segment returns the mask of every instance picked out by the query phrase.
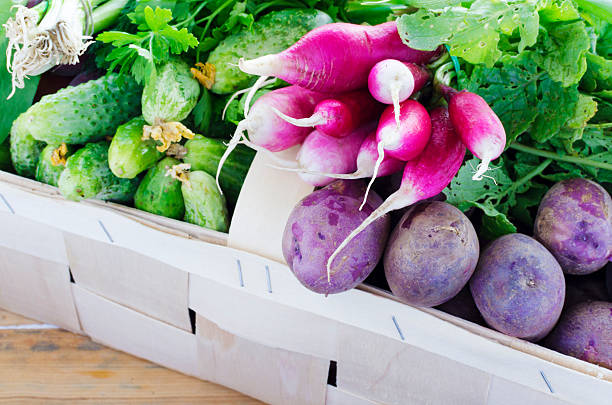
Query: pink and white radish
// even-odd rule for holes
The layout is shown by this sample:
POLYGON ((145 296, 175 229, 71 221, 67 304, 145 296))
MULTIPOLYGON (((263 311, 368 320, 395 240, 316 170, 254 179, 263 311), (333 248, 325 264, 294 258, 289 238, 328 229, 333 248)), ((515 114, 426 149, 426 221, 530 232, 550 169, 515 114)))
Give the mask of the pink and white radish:
POLYGON ((476 172, 473 176, 473 180, 481 180, 484 174, 489 168, 489 163, 500 156, 503 152, 506 145, 506 134, 503 125, 498 117, 483 98, 476 94, 464 90, 459 92, 450 93, 449 106, 450 117, 453 124, 467 148, 477 157, 481 159, 476 172))
POLYGON ((276 110, 275 112, 284 119, 294 125, 304 127, 314 127, 319 131, 329 136, 340 137, 346 136, 359 127, 379 117, 384 107, 373 99, 371 95, 365 90, 360 90, 341 94, 332 98, 326 99, 317 104, 312 115, 307 118, 297 119, 286 115, 276 110))
POLYGON ((324 25, 309 32, 293 45, 281 53, 262 56, 256 59, 239 61, 239 67, 243 72, 260 76, 274 76, 292 84, 312 90, 330 93, 340 93, 366 87, 369 72, 377 62, 389 58, 421 64, 427 62, 437 55, 439 51, 421 51, 410 48, 403 43, 398 33, 395 21, 372 26, 368 26, 346 23, 335 23, 324 25))
POLYGON ((384 104, 392 104, 394 107, 395 119, 398 126, 399 124, 400 107, 399 104, 407 99, 413 94, 418 91, 426 84, 430 77, 429 71, 413 63, 408 63, 393 59, 387 59, 377 63, 371 70, 368 77, 368 89, 372 96, 378 101, 384 104))
MULTIPOLYGON (((363 140, 358 152, 356 164, 357 169, 353 173, 345 174, 320 172, 307 170, 303 168, 293 169, 287 169, 285 170, 295 171, 307 174, 322 176, 339 179, 354 179, 369 178, 374 175, 374 169, 378 156, 376 136, 375 130, 363 140)), ((377 177, 384 177, 396 173, 403 169, 405 162, 386 155, 378 168, 377 177)))
POLYGON ((309 128, 297 127, 285 121, 274 113, 274 108, 286 114, 297 117, 306 117, 311 115, 316 104, 330 96, 295 86, 289 86, 277 89, 263 95, 256 101, 250 111, 245 111, 245 118, 239 123, 226 151, 220 160, 217 173, 217 182, 223 165, 229 155, 238 143, 243 143, 258 151, 275 152, 283 151, 301 143, 312 130, 309 128), (248 140, 244 134, 245 130, 248 134, 248 140))
POLYGON ((298 174, 304 181, 314 186, 326 186, 334 181, 333 176, 327 176, 323 174, 314 174, 310 172, 332 173, 345 174, 355 171, 357 167, 357 158, 361 145, 368 134, 373 134, 375 129, 375 124, 372 123, 361 127, 351 132, 348 136, 341 138, 333 137, 325 134, 318 130, 311 132, 304 141, 298 153, 297 158, 299 166, 304 171, 298 174))
POLYGON ((328 281, 332 262, 353 239, 373 222, 387 213, 394 210, 400 209, 417 202, 437 195, 448 185, 459 169, 465 156, 465 148, 460 138, 453 128, 447 109, 443 108, 437 108, 430 113, 433 126, 433 132, 430 140, 425 149, 417 158, 406 163, 400 188, 390 196, 375 210, 341 243, 327 261, 328 281))
POLYGON ((499 118, 483 98, 476 94, 465 90, 459 91, 447 85, 454 74, 454 69, 452 63, 447 63, 439 67, 434 77, 436 87, 448 101, 450 118, 457 132, 466 146, 477 158, 481 159, 472 178, 474 180, 481 180, 488 169, 490 162, 501 155, 506 145, 506 135, 504 127, 499 118))
POLYGON ((431 119, 427 111, 419 102, 412 100, 407 100, 400 104, 400 118, 398 126, 394 118, 395 115, 393 106, 387 107, 381 116, 377 132, 377 146, 378 158, 375 164, 373 176, 367 188, 365 201, 368 193, 374 181, 378 176, 378 170, 386 155, 402 161, 408 161, 418 156, 425 148, 430 138, 432 130, 431 119))

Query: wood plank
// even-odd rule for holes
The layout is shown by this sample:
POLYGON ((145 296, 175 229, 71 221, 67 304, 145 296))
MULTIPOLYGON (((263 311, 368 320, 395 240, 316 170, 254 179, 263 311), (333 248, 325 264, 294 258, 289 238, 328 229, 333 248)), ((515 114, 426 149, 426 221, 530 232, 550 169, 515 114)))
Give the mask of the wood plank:
POLYGON ((0 326, 24 325, 33 324, 41 324, 40 322, 26 318, 20 315, 16 314, 0 309, 0 326))
MULTIPOLYGON (((88 338, 57 329, 45 330, 18 330, 0 330, 0 404, 61 404, 71 401, 86 404, 208 404, 243 405, 261 404, 260 402, 224 387, 183 375, 146 361, 105 347, 93 342, 88 338)), ((1 310, 0 320, 5 325, 34 324, 38 323, 1 310)))

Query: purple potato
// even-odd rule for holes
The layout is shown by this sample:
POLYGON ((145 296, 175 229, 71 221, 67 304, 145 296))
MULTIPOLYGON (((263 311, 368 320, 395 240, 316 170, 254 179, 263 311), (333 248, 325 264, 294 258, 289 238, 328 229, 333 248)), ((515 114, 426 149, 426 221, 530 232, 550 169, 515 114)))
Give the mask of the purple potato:
POLYGON ((612 303, 601 301, 590 301, 575 305, 565 312, 557 325, 545 341, 546 346, 567 355, 612 369, 612 303))
POLYGON ((339 244, 355 229, 383 202, 376 193, 370 192, 366 203, 360 212, 359 207, 365 194, 366 184, 363 180, 338 180, 323 188, 313 192, 298 203, 289 216, 284 232, 282 245, 285 259, 292 271, 302 284, 313 291, 323 294, 331 294, 350 290, 364 280, 376 266, 383 253, 390 229, 390 220, 388 214, 370 225, 345 247, 332 263, 331 278, 328 283, 326 265, 329 258, 339 244))
POLYGON ((479 245, 476 233, 470 221, 460 210, 449 204, 442 202, 433 201, 413 205, 404 215, 391 234, 384 258, 385 275, 391 290, 395 295, 412 305, 428 307, 435 306, 447 301, 456 295, 466 284, 473 273, 478 261, 479 245))
POLYGON ((437 309, 468 321, 478 324, 483 324, 485 323, 483 318, 475 304, 468 285, 466 285, 457 295, 441 305, 437 306, 437 309))
POLYGON ((605 189, 596 183, 585 179, 575 178, 557 183, 547 192, 541 201, 535 221, 534 230, 534 237, 550 250, 557 260, 566 274, 588 274, 598 270, 606 264, 612 255, 612 201, 605 189))
POLYGON ((478 265, 470 282, 470 289, 475 302, 484 319, 491 327, 505 334, 533 341, 537 341, 550 332, 559 318, 563 306, 565 294, 565 282, 563 273, 559 264, 548 250, 534 239, 522 234, 515 233, 502 236, 491 243, 482 253, 478 265))

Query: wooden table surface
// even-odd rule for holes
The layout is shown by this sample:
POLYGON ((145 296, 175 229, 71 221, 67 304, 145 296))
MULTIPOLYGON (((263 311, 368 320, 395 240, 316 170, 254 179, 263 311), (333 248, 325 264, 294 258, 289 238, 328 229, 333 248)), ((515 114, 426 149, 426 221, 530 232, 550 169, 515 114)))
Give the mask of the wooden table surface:
POLYGON ((224 387, 181 374, 124 353, 113 350, 92 342, 89 338, 58 329, 46 329, 42 324, 5 311, 0 310, 0 404, 63 404, 68 403, 101 404, 197 404, 254 405, 260 402, 224 387))

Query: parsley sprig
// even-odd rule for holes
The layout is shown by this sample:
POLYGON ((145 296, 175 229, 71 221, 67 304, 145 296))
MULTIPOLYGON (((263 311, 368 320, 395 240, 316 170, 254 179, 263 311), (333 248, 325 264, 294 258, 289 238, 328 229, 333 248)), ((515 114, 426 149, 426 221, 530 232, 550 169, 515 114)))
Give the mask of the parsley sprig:
POLYGON ((198 46, 198 39, 184 27, 180 28, 169 23, 173 20, 172 10, 158 7, 154 9, 147 5, 140 14, 137 10, 127 15, 131 22, 136 25, 138 30, 135 34, 117 31, 108 31, 98 35, 97 40, 112 44, 115 48, 106 57, 106 61, 110 63, 108 71, 115 71, 118 67, 121 74, 130 74, 141 84, 150 74, 155 65, 165 63, 174 55, 178 55, 198 46))

